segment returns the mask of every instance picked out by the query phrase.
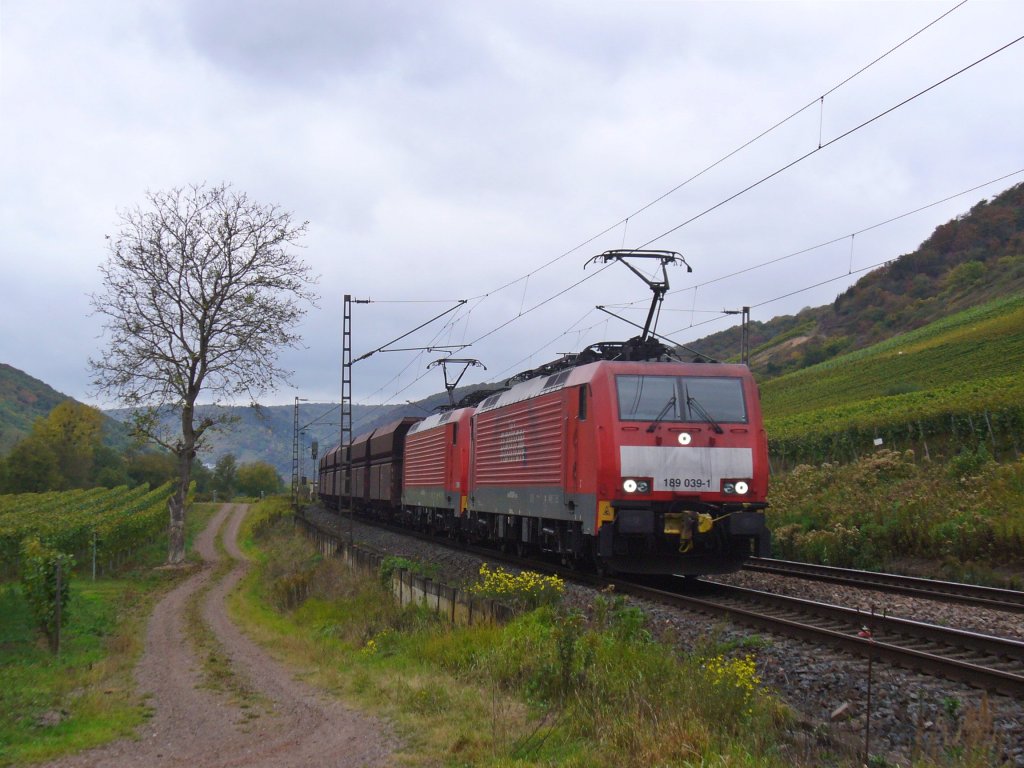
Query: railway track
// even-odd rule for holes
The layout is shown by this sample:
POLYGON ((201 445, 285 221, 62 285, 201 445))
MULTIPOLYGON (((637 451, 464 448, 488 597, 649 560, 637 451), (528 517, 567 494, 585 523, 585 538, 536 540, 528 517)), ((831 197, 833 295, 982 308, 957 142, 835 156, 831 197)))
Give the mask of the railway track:
POLYGON ((727 619, 737 623, 825 645, 865 658, 870 657, 900 666, 1018 698, 1024 697, 1024 643, 1012 640, 877 614, 761 591, 708 583, 701 585, 700 594, 674 589, 659 589, 627 581, 616 581, 616 589, 638 597, 727 619), (870 637, 860 636, 865 628, 870 631, 870 637))
POLYGON ((832 567, 789 561, 758 558, 752 558, 744 566, 744 570, 804 578, 919 597, 929 599, 985 607, 1008 612, 1024 613, 1024 592, 1020 591, 891 574, 832 567))
POLYGON ((611 583, 616 591, 654 602, 729 620, 735 623, 831 647, 856 656, 874 659, 1017 698, 1024 698, 1024 642, 1011 640, 802 599, 708 582, 686 583, 679 578, 657 586, 626 579, 606 578, 554 566, 551 562, 532 560, 456 543, 450 540, 363 519, 362 523, 384 528, 398 534, 471 553, 497 562, 554 575, 601 589, 611 583), (869 628, 871 637, 859 636, 865 627, 869 628))

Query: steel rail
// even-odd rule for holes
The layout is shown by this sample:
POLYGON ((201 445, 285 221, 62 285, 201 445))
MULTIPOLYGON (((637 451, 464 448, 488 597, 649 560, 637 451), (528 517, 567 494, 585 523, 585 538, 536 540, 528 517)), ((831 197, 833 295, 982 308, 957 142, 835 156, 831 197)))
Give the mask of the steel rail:
POLYGON ((1024 592, 1020 591, 885 573, 833 567, 790 561, 761 558, 751 558, 744 564, 744 570, 787 576, 792 576, 901 594, 935 600, 968 604, 1008 612, 1024 613, 1024 592))
POLYGON ((702 597, 615 580, 616 590, 638 597, 728 619, 737 623, 833 647, 864 658, 870 657, 907 668, 1015 697, 1024 697, 1024 643, 1010 640, 796 598, 717 584, 707 584, 709 594, 702 597), (871 638, 857 636, 865 625, 871 629, 871 638))

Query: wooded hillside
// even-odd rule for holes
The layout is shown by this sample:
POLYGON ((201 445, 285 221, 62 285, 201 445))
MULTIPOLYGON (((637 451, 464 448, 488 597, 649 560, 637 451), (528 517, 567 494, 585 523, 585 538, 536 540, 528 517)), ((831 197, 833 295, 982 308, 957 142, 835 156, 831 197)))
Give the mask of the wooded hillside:
MULTIPOLYGON (((835 299, 833 303, 763 322, 750 323, 751 367, 763 377, 772 377, 815 364, 923 326, 961 310, 981 305, 995 298, 1024 292, 1024 184, 1015 185, 989 201, 982 200, 961 216, 937 227, 914 253, 905 254, 865 276, 835 299)), ((738 359, 740 345, 740 328, 735 328, 695 341, 690 346, 720 360, 738 359)))
MULTIPOLYGON (((41 381, 18 369, 0 362, 0 455, 7 453, 15 444, 29 434, 36 420, 47 416, 54 407, 70 398, 41 381)), ((123 425, 113 419, 107 418, 104 424, 104 442, 111 447, 122 448, 129 442, 127 431, 123 425)))

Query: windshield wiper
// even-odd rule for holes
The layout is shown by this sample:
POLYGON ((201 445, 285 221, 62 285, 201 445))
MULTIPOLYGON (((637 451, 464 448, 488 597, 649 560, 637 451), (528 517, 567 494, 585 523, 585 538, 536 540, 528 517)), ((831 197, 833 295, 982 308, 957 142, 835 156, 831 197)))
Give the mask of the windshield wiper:
POLYGON ((688 407, 696 411, 711 427, 716 434, 723 434, 724 431, 699 402, 693 397, 688 395, 686 400, 688 407))
POLYGON ((646 429, 647 433, 652 433, 655 431, 658 424, 666 415, 670 409, 676 404, 676 396, 672 395, 655 419, 646 429))

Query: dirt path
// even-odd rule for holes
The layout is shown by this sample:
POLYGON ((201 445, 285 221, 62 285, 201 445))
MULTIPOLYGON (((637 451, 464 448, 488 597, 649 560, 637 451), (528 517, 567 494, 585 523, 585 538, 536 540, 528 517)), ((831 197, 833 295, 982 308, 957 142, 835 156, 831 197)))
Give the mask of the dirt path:
POLYGON ((155 713, 139 730, 138 740, 123 740, 48 764, 55 768, 91 766, 98 768, 134 768, 138 766, 189 766, 193 768, 226 768, 230 766, 251 766, 261 768, 337 767, 385 765, 394 746, 384 725, 321 695, 300 681, 240 632, 227 616, 224 600, 249 567, 237 544, 237 533, 248 508, 243 505, 223 505, 194 545, 205 566, 159 601, 149 622, 144 652, 136 671, 137 684, 155 713), (209 626, 230 662, 233 672, 270 704, 240 707, 228 695, 205 689, 193 642, 187 636, 185 615, 190 596, 209 586, 202 607, 203 621, 209 626), (215 545, 216 535, 223 529, 225 548, 235 567, 211 585, 218 556, 215 545))

